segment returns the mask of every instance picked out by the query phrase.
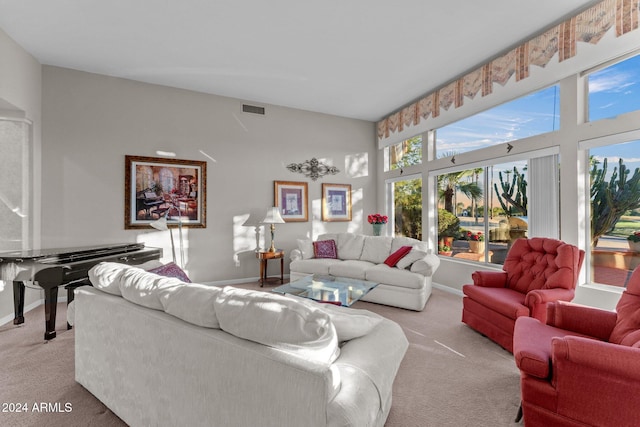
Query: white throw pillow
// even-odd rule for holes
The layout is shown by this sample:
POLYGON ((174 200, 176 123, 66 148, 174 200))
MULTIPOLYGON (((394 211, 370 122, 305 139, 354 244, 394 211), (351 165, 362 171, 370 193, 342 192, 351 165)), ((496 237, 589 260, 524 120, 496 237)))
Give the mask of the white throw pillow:
POLYGON ((158 289, 174 286, 182 286, 185 284, 178 279, 162 276, 134 267, 129 267, 124 270, 120 276, 120 291, 122 296, 129 301, 139 305, 158 310, 164 310, 159 295, 158 289))
POLYGON ((215 313, 214 303, 217 297, 223 289, 219 287, 192 283, 187 283, 182 286, 177 286, 165 287, 158 290, 159 298, 165 312, 193 324, 204 327, 211 328, 221 328, 215 313))
POLYGON ((397 262, 396 267, 400 269, 405 269, 411 266, 414 262, 419 260, 425 257, 428 253, 425 251, 419 250, 415 248, 411 248, 413 249, 406 255, 397 262))
POLYGON ((227 286, 221 291, 215 302, 215 310, 221 329, 235 336, 287 351, 304 358, 327 364, 331 364, 339 356, 339 350, 336 331, 327 313, 312 305, 302 303, 294 299, 278 294, 235 288, 227 286))
POLYGON ((313 242, 311 239, 297 239, 298 248, 300 251, 302 255, 302 259, 310 259, 314 257, 314 253, 313 242))
POLYGON ((394 237, 391 249, 391 253, 395 252, 403 246, 409 246, 413 248, 418 250, 427 251, 427 242, 423 242, 412 238, 401 236, 398 237, 394 237))

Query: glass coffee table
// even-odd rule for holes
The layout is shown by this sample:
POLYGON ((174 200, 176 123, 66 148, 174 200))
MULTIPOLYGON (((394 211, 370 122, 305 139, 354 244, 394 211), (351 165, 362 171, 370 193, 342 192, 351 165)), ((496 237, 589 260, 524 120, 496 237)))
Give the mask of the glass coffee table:
POLYGON ((287 284, 273 288, 272 291, 278 293, 294 295, 307 298, 318 301, 333 303, 337 305, 350 306, 375 287, 377 283, 368 281, 346 278, 321 275, 311 275, 287 284))

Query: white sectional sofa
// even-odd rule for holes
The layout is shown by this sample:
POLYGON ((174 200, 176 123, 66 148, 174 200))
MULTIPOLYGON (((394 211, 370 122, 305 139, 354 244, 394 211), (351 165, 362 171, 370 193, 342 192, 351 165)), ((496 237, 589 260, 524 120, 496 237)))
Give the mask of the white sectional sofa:
POLYGON ((426 243, 415 239, 404 237, 396 237, 368 236, 350 233, 321 234, 315 241, 335 240, 337 250, 337 258, 314 258, 313 245, 312 240, 298 240, 298 249, 294 249, 290 255, 290 280, 294 281, 308 275, 327 275, 371 281, 379 284, 361 300, 419 311, 423 310, 431 294, 432 286, 432 277, 440 263, 439 258, 427 250, 426 243), (400 260, 396 266, 391 267, 384 263, 387 258, 403 246, 411 246, 412 250, 400 260))
POLYGON ((103 262, 89 271, 93 287, 78 287, 75 298, 75 379, 130 426, 278 426, 383 426, 391 406, 393 381, 409 344, 400 326, 369 311, 350 309, 272 293, 183 283, 177 279, 163 278, 138 268, 103 262))

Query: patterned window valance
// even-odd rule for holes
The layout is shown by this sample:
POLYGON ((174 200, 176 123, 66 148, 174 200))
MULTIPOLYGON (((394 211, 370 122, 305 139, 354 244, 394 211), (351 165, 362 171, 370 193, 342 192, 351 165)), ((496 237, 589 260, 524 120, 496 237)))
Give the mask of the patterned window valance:
POLYGON ((386 117, 377 123, 377 136, 380 141, 406 129, 415 126, 428 119, 438 117, 442 111, 462 106, 465 98, 473 99, 480 93, 483 97, 492 93, 494 82, 504 86, 515 73, 516 82, 529 77, 530 65, 545 67, 557 53, 560 63, 576 55, 578 42, 597 44, 611 28, 615 27, 617 37, 638 29, 638 0, 605 0, 539 35, 475 70, 425 96, 414 103, 386 117))

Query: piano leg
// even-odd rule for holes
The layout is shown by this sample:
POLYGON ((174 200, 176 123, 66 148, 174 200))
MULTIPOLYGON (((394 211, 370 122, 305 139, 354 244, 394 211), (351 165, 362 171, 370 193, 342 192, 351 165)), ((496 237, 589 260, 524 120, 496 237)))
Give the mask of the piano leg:
POLYGON ((14 281, 13 284, 14 306, 14 319, 13 324, 17 325, 24 323, 24 310, 25 288, 25 284, 21 281, 14 281))
POLYGON ((55 328, 56 318, 58 290, 58 286, 53 286, 44 289, 45 293, 45 322, 46 330, 44 335, 44 339, 48 340, 52 339, 56 337, 56 333, 55 328))

